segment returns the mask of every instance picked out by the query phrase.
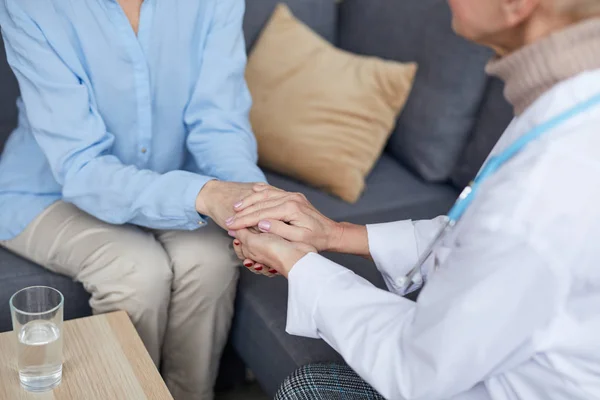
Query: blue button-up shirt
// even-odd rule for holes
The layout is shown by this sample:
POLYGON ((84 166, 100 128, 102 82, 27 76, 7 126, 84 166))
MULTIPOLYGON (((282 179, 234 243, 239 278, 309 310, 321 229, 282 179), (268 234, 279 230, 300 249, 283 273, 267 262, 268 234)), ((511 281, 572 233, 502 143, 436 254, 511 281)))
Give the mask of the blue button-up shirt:
POLYGON ((144 0, 137 36, 119 4, 114 0, 1 0, 0 5, 0 23, 9 61, 18 79, 21 91, 19 125, 8 141, 0 162, 0 240, 12 239, 49 205, 62 198, 101 220, 116 224, 130 223, 157 229, 195 229, 203 222, 195 209, 195 198, 205 183, 214 178, 231 181, 264 181, 264 176, 256 164, 256 144, 248 119, 251 100, 244 78, 246 58, 242 26, 244 0, 144 0))

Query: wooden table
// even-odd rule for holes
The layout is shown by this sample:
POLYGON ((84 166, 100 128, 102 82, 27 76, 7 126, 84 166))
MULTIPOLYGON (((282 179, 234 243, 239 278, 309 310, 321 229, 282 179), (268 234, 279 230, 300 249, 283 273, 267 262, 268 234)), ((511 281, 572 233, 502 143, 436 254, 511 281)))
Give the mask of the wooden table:
POLYGON ((20 387, 17 369, 16 338, 13 332, 0 334, 0 400, 135 400, 139 399, 172 400, 166 386, 144 347, 127 315, 123 311, 65 322, 64 327, 64 362, 62 383, 53 391, 40 394, 28 393, 20 387))

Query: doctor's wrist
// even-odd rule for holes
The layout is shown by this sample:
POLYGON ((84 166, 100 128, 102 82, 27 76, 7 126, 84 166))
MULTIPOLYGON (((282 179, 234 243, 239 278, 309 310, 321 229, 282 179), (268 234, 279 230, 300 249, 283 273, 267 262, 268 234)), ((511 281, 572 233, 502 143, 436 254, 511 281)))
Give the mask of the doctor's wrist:
POLYGON ((306 250, 300 249, 294 249, 288 252, 284 252, 279 255, 278 264, 276 268, 280 274, 286 278, 288 278, 290 272, 300 260, 311 252, 306 250))
POLYGON ((329 245, 327 251, 356 255, 366 257, 370 256, 367 231, 366 226, 343 222, 341 223, 336 223, 336 226, 331 231, 329 245))

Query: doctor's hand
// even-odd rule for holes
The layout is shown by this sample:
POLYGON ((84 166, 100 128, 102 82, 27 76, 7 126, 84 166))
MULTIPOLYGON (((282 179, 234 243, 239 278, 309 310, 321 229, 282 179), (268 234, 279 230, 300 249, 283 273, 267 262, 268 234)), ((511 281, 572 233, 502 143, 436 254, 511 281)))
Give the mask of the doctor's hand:
POLYGON ((252 193, 233 206, 236 213, 225 222, 229 231, 237 231, 241 229, 258 226, 261 232, 274 234, 292 242, 303 243, 319 251, 334 251, 339 247, 344 231, 344 225, 336 222, 322 215, 302 194, 286 192, 265 184, 255 184, 252 193))
MULTIPOLYGON (((243 229, 235 232, 234 248, 239 258, 247 260, 253 260, 264 269, 262 273, 268 276, 274 276, 277 272, 287 278, 294 265, 307 254, 313 252, 317 252, 315 248, 306 244, 289 242, 281 237, 270 233, 256 233, 247 229, 243 229)), ((248 268, 253 270, 254 266, 248 268)))

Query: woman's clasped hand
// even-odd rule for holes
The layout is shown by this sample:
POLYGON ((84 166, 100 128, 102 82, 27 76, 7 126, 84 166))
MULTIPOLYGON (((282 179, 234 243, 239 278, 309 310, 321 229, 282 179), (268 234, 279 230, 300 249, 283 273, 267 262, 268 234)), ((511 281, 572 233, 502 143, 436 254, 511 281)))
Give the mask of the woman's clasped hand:
POLYGON ((312 206, 305 196, 299 193, 290 193, 265 184, 256 184, 253 188, 253 193, 234 205, 235 214, 225 221, 230 235, 235 237, 234 248, 239 258, 244 261, 244 266, 253 272, 270 276, 280 274, 287 277, 294 264, 308 253, 334 250, 343 238, 344 226, 324 216, 312 206))

